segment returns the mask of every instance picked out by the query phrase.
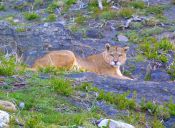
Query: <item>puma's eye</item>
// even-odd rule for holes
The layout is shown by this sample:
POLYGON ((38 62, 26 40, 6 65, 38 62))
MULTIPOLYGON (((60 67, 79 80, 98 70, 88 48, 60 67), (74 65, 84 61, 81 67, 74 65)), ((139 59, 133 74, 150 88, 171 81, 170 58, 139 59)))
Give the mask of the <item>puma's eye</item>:
POLYGON ((123 54, 119 54, 119 57, 123 56, 121 55, 123 54))

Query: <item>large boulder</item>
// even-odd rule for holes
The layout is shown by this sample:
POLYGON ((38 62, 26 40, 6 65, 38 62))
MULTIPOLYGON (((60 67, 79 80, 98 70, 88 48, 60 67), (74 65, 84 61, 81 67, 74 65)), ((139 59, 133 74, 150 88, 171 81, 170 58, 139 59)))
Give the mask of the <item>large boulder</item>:
POLYGON ((24 62, 25 62, 30 65, 33 63, 36 58, 38 58, 42 56, 49 51, 56 50, 64 49, 68 49, 80 55, 84 54, 85 53, 91 53, 92 51, 91 47, 86 45, 82 45, 82 43, 73 36, 70 31, 65 29, 63 25, 59 23, 50 23, 40 24, 28 27, 26 32, 16 32, 15 29, 8 24, 4 22, 0 22, 0 43, 2 51, 10 53, 18 53, 18 56, 23 58, 24 62))

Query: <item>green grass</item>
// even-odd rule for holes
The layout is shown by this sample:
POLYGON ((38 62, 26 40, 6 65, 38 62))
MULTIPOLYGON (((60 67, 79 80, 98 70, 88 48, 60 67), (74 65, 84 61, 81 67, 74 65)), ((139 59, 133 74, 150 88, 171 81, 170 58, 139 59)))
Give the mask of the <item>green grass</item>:
POLYGON ((167 72, 168 72, 172 79, 173 80, 175 80, 175 60, 172 64, 171 66, 170 64, 170 66, 167 72))
POLYGON ((102 19, 111 20, 111 19, 115 19, 117 16, 117 11, 111 10, 104 10, 100 13, 99 17, 102 19))
POLYGON ((174 48, 173 44, 167 39, 166 38, 161 40, 159 43, 156 39, 152 38, 153 39, 148 39, 144 40, 144 41, 141 45, 140 43, 140 48, 143 53, 143 55, 144 55, 149 59, 154 59, 158 61, 160 61, 164 63, 165 63, 169 60, 168 59, 166 55, 166 54, 169 50, 173 50, 174 48), (161 52, 161 54, 158 53, 161 52))
POLYGON ((0 11, 5 11, 6 7, 5 9, 5 6, 0 4, 0 11))
POLYGON ((66 94, 70 94, 71 90, 70 89, 71 83, 62 78, 58 78, 44 79, 39 78, 38 75, 32 75, 33 77, 28 79, 27 82, 27 86, 26 88, 11 92, 5 91, 9 89, 4 89, 0 91, 0 98, 12 101, 11 100, 15 101, 17 105, 21 102, 25 102, 25 106, 23 109, 19 109, 17 113, 12 115, 15 118, 12 118, 10 123, 11 127, 19 126, 16 123, 15 119, 18 118, 18 119, 24 126, 25 127, 43 127, 64 126, 78 126, 82 125, 86 126, 86 125, 93 128, 94 127, 88 120, 92 118, 99 118, 99 114, 95 113, 96 112, 87 111, 73 105, 69 102, 65 96, 69 96, 66 94))
POLYGON ((86 21, 88 19, 84 16, 82 15, 84 14, 82 14, 78 15, 75 19, 75 23, 79 25, 83 25, 86 21))
POLYGON ((144 37, 148 37, 154 35, 162 33, 164 30, 164 28, 156 26, 154 27, 142 29, 140 32, 140 35, 144 37))
POLYGON ((124 7, 126 8, 121 8, 123 9, 119 10, 118 14, 120 17, 127 18, 131 18, 134 13, 134 10, 131 8, 130 8, 124 7))
POLYGON ((40 17, 37 13, 33 12, 25 12, 24 14, 24 18, 27 20, 33 20, 41 18, 40 17))
POLYGON ((55 91, 60 94, 67 96, 71 95, 73 93, 73 89, 71 84, 70 81, 58 78, 54 78, 50 80, 50 85, 53 89, 55 91))
MULTIPOLYGON (((24 125, 24 127, 29 127, 33 128, 38 127, 46 127, 50 128, 62 126, 71 127, 82 126, 92 128, 96 128, 90 121, 91 119, 108 118, 102 110, 98 108, 95 104, 97 100, 105 102, 119 109, 128 111, 128 116, 117 116, 114 120, 122 120, 133 125, 137 127, 145 127, 143 123, 149 123, 149 126, 157 128, 158 127, 163 127, 160 119, 166 119, 171 116, 175 114, 175 106, 171 99, 168 103, 161 105, 143 100, 141 104, 136 103, 137 93, 132 91, 132 96, 129 100, 130 91, 122 94, 118 94, 111 92, 105 92, 104 90, 96 88, 90 83, 85 83, 77 84, 75 81, 69 80, 58 74, 58 69, 48 67, 35 73, 31 72, 26 72, 21 75, 16 72, 10 73, 12 70, 3 69, 11 75, 16 75, 20 78, 22 78, 24 83, 26 84, 24 88, 14 90, 13 84, 20 80, 13 77, 6 77, 0 81, 7 84, 1 87, 0 92, 0 99, 4 100, 13 101, 17 105, 22 102, 24 102, 25 106, 24 108, 18 108, 17 112, 12 114, 10 123, 10 127, 19 127, 15 120, 18 119, 20 123, 24 125), (92 103, 92 108, 88 110, 84 109, 79 106, 72 103, 71 100, 76 101, 80 99, 81 99, 82 103, 84 101, 92 103), (86 94, 85 98, 79 97, 81 93, 86 94), (46 78, 41 77, 41 75, 46 75, 46 78), (145 119, 149 116, 148 120, 145 119)), ((159 42, 153 39, 150 39, 151 43, 158 43, 160 44, 155 46, 162 50, 167 51, 173 48, 166 39, 159 42)), ((0 59, 3 60, 1 63, 12 65, 13 69, 15 69, 17 65, 13 62, 16 62, 12 59, 12 64, 6 60, 0 59)))
POLYGON ((26 28, 24 27, 19 27, 15 30, 18 32, 25 32, 26 30, 26 28))
POLYGON ((150 6, 146 9, 146 13, 149 14, 162 14, 164 9, 164 7, 157 5, 153 5, 155 6, 150 6))
POLYGON ((145 7, 145 3, 142 1, 132 1, 130 4, 129 2, 130 6, 131 6, 137 9, 144 9, 145 7))
POLYGON ((47 12, 50 13, 54 13, 56 8, 60 7, 59 6, 58 2, 54 1, 50 4, 49 5, 47 8, 47 12))
POLYGON ((49 14, 49 15, 46 20, 48 22, 52 22, 56 21, 57 16, 54 14, 49 14))
POLYGON ((0 58, 1 62, 0 67, 0 75, 9 76, 16 74, 15 73, 16 67, 15 58, 13 57, 6 58, 4 55, 1 55, 0 58))

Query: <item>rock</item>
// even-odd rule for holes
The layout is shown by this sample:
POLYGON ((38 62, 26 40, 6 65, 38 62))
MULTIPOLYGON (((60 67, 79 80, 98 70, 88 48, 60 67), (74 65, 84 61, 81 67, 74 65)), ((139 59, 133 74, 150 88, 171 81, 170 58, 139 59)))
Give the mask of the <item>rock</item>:
POLYGON ((8 124, 10 120, 10 116, 7 112, 0 110, 0 128, 7 128, 8 126, 8 124))
POLYGON ((24 102, 20 102, 19 104, 19 108, 24 109, 25 105, 25 103, 24 102))
POLYGON ((116 121, 111 119, 103 119, 103 121, 102 119, 98 125, 99 128, 107 127, 112 128, 135 128, 135 127, 131 125, 120 121, 116 121))
POLYGON ((166 128, 174 128, 175 126, 175 117, 171 117, 171 118, 165 121, 164 124, 166 128))
POLYGON ((119 41, 124 42, 128 42, 129 41, 127 37, 121 34, 117 36, 118 40, 119 41))
POLYGON ((168 81, 172 78, 168 75, 170 74, 166 74, 168 73, 164 71, 164 72, 160 70, 154 70, 156 71, 152 71, 151 76, 151 80, 154 81, 168 81))
POLYGON ((124 110, 118 110, 112 106, 107 104, 106 103, 102 101, 98 101, 96 104, 99 108, 103 110, 108 116, 115 117, 116 115, 119 116, 127 116, 128 115, 128 111, 124 110))
POLYGON ((49 51, 54 50, 68 49, 81 56, 82 52, 88 54, 92 52, 91 45, 87 46, 88 45, 82 45, 83 41, 77 40, 74 36, 70 31, 65 29, 63 25, 59 23, 45 23, 31 26, 25 29, 28 31, 24 32, 20 33, 21 32, 16 33, 14 28, 12 26, 5 22, 0 22, 0 46, 1 44, 0 50, 6 52, 8 49, 8 53, 18 53, 18 56, 21 57, 26 64, 31 65, 33 64, 34 60, 42 56, 48 52, 48 49, 49 48, 45 48, 45 43, 53 47, 49 49, 49 51))
POLYGON ((17 110, 15 105, 12 103, 8 101, 6 101, 0 100, 0 108, 10 111, 16 111, 17 110))
POLYGON ((96 29, 90 29, 86 31, 86 36, 90 38, 97 38, 98 39, 103 37, 102 33, 100 32, 96 29))
POLYGON ((127 97, 130 98, 135 90, 137 92, 137 96, 136 99, 137 103, 140 103, 143 98, 143 96, 146 100, 147 101, 157 101, 157 103, 162 104, 165 102, 168 102, 171 97, 172 97, 174 104, 175 102, 175 82, 171 81, 173 82, 160 81, 162 82, 151 81, 135 80, 131 81, 123 80, 121 80, 109 77, 105 77, 97 75, 93 73, 89 73, 85 72, 83 73, 75 74, 71 74, 67 76, 67 77, 75 79, 80 79, 82 78, 93 83, 93 86, 97 87, 100 89, 102 89, 107 92, 113 92, 118 94, 122 94, 129 91, 127 90, 130 90, 131 94, 127 97))

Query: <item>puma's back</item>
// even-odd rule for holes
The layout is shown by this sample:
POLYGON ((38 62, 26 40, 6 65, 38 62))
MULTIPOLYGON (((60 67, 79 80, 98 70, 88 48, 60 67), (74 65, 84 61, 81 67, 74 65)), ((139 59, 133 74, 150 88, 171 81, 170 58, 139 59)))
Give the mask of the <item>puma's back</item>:
POLYGON ((37 59, 32 67, 33 68, 37 69, 38 68, 47 67, 52 66, 57 68, 61 68, 63 67, 67 69, 71 69, 75 63, 76 61, 76 59, 74 53, 70 51, 66 50, 61 50, 59 51, 52 51, 48 53, 44 56, 39 59, 37 59))

